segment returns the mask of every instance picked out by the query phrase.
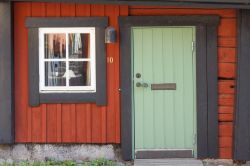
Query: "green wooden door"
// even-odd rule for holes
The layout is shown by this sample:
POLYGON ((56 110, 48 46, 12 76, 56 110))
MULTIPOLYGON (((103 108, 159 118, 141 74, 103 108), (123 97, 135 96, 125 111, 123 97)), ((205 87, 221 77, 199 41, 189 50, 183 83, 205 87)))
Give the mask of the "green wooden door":
MULTIPOLYGON (((133 67, 134 119, 134 143, 135 151, 151 149, 178 149, 191 149, 194 157, 196 150, 196 91, 195 52, 193 46, 193 42, 195 42, 195 27, 136 27, 132 29, 133 49, 133 67), (167 83, 176 83, 171 85, 176 85, 176 90, 151 90, 151 84, 165 84, 167 83)), ((161 89, 165 87, 160 87, 161 89)))

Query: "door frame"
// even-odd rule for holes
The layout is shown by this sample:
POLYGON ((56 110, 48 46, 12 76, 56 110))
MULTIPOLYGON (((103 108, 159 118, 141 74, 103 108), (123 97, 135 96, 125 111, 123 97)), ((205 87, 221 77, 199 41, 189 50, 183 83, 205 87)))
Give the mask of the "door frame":
POLYGON ((131 28, 141 26, 196 26, 196 76, 197 110, 197 158, 218 158, 218 105, 217 101, 218 95, 217 85, 218 81, 217 70, 218 72, 217 61, 217 30, 220 19, 218 15, 197 15, 195 16, 119 16, 120 36, 120 65, 121 109, 121 141, 122 155, 124 160, 133 160, 133 119, 132 96, 133 96, 132 85, 132 66, 131 37, 131 28))

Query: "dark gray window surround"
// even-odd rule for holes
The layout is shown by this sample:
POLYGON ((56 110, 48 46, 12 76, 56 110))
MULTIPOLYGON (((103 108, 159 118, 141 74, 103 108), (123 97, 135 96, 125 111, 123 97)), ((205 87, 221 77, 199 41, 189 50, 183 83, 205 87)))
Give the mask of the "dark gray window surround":
POLYGON ((105 28, 108 24, 108 17, 76 17, 72 18, 66 17, 52 17, 48 18, 34 17, 29 17, 26 21, 26 26, 28 29, 29 60, 29 104, 32 106, 37 106, 42 103, 76 103, 91 102, 95 103, 100 106, 106 105, 107 101, 106 86, 106 59, 105 36, 105 28), (39 35, 38 35, 40 27, 95 27, 96 31, 96 93, 39 93, 39 35))
POLYGON ((122 153, 124 161, 133 159, 133 142, 132 138, 133 134, 132 123, 132 79, 131 81, 132 75, 131 66, 132 61, 131 46, 131 27, 138 26, 196 26, 196 64, 197 72, 196 70, 197 82, 197 144, 198 158, 218 158, 218 132, 217 91, 218 76, 217 75, 217 29, 219 22, 219 16, 196 16, 137 16, 121 17, 119 18, 120 32, 120 43, 121 57, 120 61, 121 67, 121 122, 121 135, 122 153))

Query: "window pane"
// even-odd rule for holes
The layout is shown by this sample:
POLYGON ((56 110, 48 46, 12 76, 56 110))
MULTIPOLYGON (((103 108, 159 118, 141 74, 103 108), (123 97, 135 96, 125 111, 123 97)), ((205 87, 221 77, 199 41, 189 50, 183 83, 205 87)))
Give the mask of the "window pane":
POLYGON ((69 62, 69 85, 72 86, 90 86, 91 84, 90 66, 90 62, 69 62))
POLYGON ((89 58, 90 50, 90 34, 82 33, 71 33, 73 34, 69 34, 69 58, 89 58))
POLYGON ((53 61, 49 62, 45 62, 45 86, 66 86, 66 63, 64 62, 53 61))
POLYGON ((66 56, 66 34, 45 34, 45 57, 46 59, 61 58, 65 58, 66 56))

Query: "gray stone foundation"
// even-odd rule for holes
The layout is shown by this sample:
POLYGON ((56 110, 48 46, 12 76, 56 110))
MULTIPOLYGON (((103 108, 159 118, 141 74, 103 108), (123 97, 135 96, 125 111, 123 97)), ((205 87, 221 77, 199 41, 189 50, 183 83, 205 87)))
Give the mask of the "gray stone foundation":
POLYGON ((70 160, 75 161, 82 160, 80 161, 92 160, 96 159, 103 158, 110 160, 116 160, 116 161, 120 160, 120 149, 118 146, 114 145, 109 145, 75 144, 17 144, 15 145, 0 145, 0 159, 4 160, 23 161, 44 161, 49 159, 52 160, 63 161, 70 160))
MULTIPOLYGON (((15 145, 0 145, 0 166, 4 163, 8 163, 10 164, 14 163, 19 163, 23 161, 30 161, 31 163, 35 161, 44 161, 48 160, 63 161, 72 160, 70 161, 80 162, 93 160, 102 158, 110 160, 117 161, 117 163, 123 163, 123 165, 129 166, 133 165, 133 161, 127 162, 122 161, 121 156, 121 150, 119 145, 111 145, 113 144, 106 145, 84 144, 17 144, 15 145)), ((203 166, 239 166, 243 164, 239 163, 234 163, 233 160, 225 160, 219 159, 215 160, 211 159, 202 160, 203 166)), ((246 164, 250 166, 250 162, 246 164)))

